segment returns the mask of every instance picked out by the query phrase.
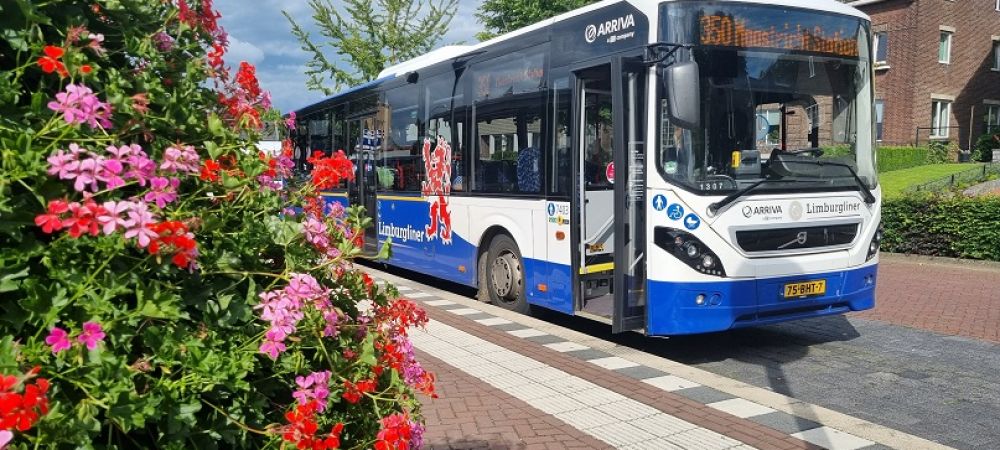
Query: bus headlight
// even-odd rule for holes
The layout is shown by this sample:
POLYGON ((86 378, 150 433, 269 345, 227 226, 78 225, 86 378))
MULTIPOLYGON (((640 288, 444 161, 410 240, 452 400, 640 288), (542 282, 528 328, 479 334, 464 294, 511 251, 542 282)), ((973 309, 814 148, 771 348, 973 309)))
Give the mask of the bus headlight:
POLYGON ((869 245, 867 257, 866 261, 870 261, 872 259, 877 255, 880 250, 882 240, 884 236, 884 232, 883 228, 880 223, 869 245))
POLYGON ((671 254, 676 258, 702 274, 724 277, 726 276, 725 270, 718 256, 711 251, 708 247, 692 234, 685 231, 664 227, 654 227, 654 242, 657 246, 671 254))

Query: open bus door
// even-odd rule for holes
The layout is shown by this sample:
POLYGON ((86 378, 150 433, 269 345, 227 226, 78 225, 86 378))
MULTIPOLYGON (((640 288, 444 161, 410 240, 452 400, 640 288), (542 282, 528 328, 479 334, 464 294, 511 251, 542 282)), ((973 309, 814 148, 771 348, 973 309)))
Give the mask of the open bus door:
POLYGON ((365 229, 363 251, 367 255, 373 255, 378 252, 377 229, 376 225, 378 220, 376 191, 378 179, 377 172, 377 155, 383 143, 382 128, 376 116, 365 116, 349 120, 350 138, 353 142, 354 147, 351 156, 356 168, 355 175, 356 179, 350 190, 350 204, 363 206, 365 210, 365 215, 373 220, 373 224, 365 229))
POLYGON ((614 101, 615 140, 614 165, 615 264, 614 273, 614 307, 612 319, 613 333, 646 328, 646 240, 645 203, 646 181, 645 165, 646 85, 646 67, 639 58, 628 58, 616 57, 612 65, 612 90, 614 101))
POLYGON ((574 71, 577 85, 574 106, 577 126, 575 138, 577 192, 575 198, 579 206, 578 226, 575 231, 575 265, 577 293, 576 314, 612 323, 613 332, 644 329, 646 317, 646 281, 644 196, 645 192, 644 100, 646 68, 639 58, 614 57, 601 64, 574 71))

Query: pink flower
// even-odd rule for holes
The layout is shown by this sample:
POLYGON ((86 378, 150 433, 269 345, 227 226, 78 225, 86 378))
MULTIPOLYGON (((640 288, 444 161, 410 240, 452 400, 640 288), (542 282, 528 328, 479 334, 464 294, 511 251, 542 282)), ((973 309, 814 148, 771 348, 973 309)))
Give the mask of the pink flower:
POLYGON ((56 93, 56 100, 48 103, 48 108, 56 112, 63 113, 65 121, 70 124, 87 124, 92 128, 111 128, 110 116, 111 112, 111 105, 100 101, 90 88, 82 85, 71 84, 66 87, 65 92, 56 93))
POLYGON ((161 171, 172 173, 176 173, 199 174, 201 162, 199 156, 193 146, 184 146, 183 148, 171 147, 166 149, 163 157, 163 161, 159 167, 161 171))
POLYGON ((153 214, 148 210, 148 206, 144 203, 139 202, 135 202, 127 213, 128 218, 123 222, 126 229, 125 238, 131 239, 135 238, 140 248, 144 248, 148 246, 152 240, 160 237, 148 227, 154 222, 153 214))
POLYGON ((79 192, 83 192, 89 187, 94 192, 98 192, 99 190, 98 180, 96 174, 101 163, 98 159, 91 157, 80 161, 78 169, 79 170, 75 178, 74 189, 79 192))
POLYGON ((106 50, 101 46, 105 39, 104 35, 99 33, 97 34, 92 33, 87 36, 90 40, 87 47, 94 51, 97 56, 103 56, 106 50))
POLYGON ((148 179, 154 176, 157 166, 155 162, 149 158, 147 154, 138 145, 132 144, 129 156, 125 159, 128 169, 125 174, 125 178, 137 181, 140 186, 146 186, 148 179))
POLYGON ((331 375, 331 371, 323 371, 319 372, 315 372, 305 377, 302 376, 296 377, 296 383, 299 388, 293 393, 293 397, 301 404, 305 404, 312 400, 316 401, 319 407, 319 411, 323 412, 327 405, 327 400, 329 396, 329 383, 331 375))
POLYGON ((71 343, 68 337, 68 333, 64 330, 58 327, 53 327, 50 331, 49 335, 45 338, 45 343, 51 347, 53 353, 55 354, 68 349, 71 347, 71 343))
POLYGON ((103 341, 106 335, 103 330, 100 324, 95 322, 85 322, 82 327, 82 331, 77 338, 78 341, 86 346, 88 350, 94 350, 99 343, 103 341))
POLYGON ((161 210, 169 203, 177 200, 177 190, 181 181, 175 178, 155 177, 151 179, 151 190, 145 194, 143 199, 147 202, 154 202, 161 210))
POLYGON ((168 34, 164 32, 159 32, 152 37, 158 50, 162 52, 167 52, 173 49, 174 42, 174 38, 168 34))
POLYGON ((288 118, 285 119, 285 123, 288 129, 291 130, 295 130, 296 128, 296 113, 294 112, 290 112, 288 118))
POLYGON ((100 162, 100 166, 95 175, 97 179, 105 183, 106 189, 111 190, 118 189, 126 184, 125 180, 121 177, 124 167, 121 161, 117 159, 105 159, 100 162))
MULTIPOLYGON (((68 153, 60 149, 54 154, 48 157, 49 167, 47 173, 52 176, 57 176, 62 180, 74 179, 77 175, 80 164, 77 157, 78 151, 73 151, 68 153)), ((70 148, 78 148, 77 144, 70 144, 70 148)))
POLYGON ((6 430, 0 430, 0 450, 5 449, 7 444, 13 439, 13 432, 6 430))
POLYGON ((126 213, 133 207, 133 203, 124 201, 120 202, 109 201, 102 204, 104 211, 96 217, 101 226, 105 235, 111 235, 119 228, 123 228, 127 226, 127 221, 120 216, 126 213))
POLYGON ((265 339, 261 345, 260 352, 269 355, 271 359, 277 359, 278 356, 286 350, 286 345, 282 342, 283 338, 275 335, 273 331, 268 331, 265 336, 265 339))

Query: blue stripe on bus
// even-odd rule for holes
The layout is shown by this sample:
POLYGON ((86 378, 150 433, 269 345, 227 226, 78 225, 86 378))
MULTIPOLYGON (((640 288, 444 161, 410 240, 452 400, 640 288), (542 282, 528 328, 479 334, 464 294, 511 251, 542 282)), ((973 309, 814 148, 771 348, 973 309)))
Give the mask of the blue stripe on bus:
POLYGON ((651 335, 678 335, 711 332, 776 323, 791 320, 840 314, 874 308, 876 264, 851 270, 763 279, 734 280, 711 282, 675 282, 649 281, 647 333, 651 335), (827 292, 824 296, 787 300, 783 298, 783 286, 787 283, 826 280, 827 292), (706 304, 701 306, 695 304, 697 295, 706 295, 706 304), (872 284, 867 284, 866 279, 872 280, 872 284))

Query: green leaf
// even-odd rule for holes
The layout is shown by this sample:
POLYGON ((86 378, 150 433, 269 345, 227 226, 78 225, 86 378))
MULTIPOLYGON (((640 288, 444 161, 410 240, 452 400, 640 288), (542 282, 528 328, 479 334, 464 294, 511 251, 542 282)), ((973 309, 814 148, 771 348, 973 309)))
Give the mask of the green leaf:
POLYGON ((362 346, 362 350, 359 356, 359 362, 369 366, 373 366, 377 364, 377 359, 374 346, 374 333, 368 333, 362 346))
MULTIPOLYGON (((213 135, 218 136, 223 136, 225 133, 224 124, 217 114, 213 113, 208 116, 208 126, 209 130, 213 135)), ((217 158, 217 155, 213 155, 213 159, 217 158)))
POLYGON ((210 157, 210 159, 216 160, 223 154, 219 147, 215 142, 209 141, 205 141, 204 146, 210 157))
POLYGON ((0 278, 0 293, 11 292, 18 289, 20 285, 19 279, 26 277, 29 272, 28 268, 25 268, 18 272, 5 275, 0 278))

